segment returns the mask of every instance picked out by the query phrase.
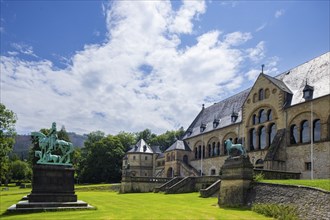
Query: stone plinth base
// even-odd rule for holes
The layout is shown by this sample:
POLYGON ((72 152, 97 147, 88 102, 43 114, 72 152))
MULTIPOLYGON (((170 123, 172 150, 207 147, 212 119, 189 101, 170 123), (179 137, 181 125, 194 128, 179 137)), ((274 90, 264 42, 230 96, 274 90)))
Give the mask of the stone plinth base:
POLYGON ((62 202, 64 203, 56 202, 35 202, 21 201, 16 204, 13 205, 7 209, 7 211, 12 212, 27 212, 48 211, 64 210, 79 209, 93 209, 95 208, 89 205, 85 202, 79 200, 75 202, 62 202))
POLYGON ((33 168, 33 178, 32 191, 28 198, 29 202, 77 202, 77 197, 74 190, 74 169, 72 166, 40 165, 35 165, 33 168))
POLYGON ((218 203, 221 207, 234 207, 245 206, 247 198, 247 194, 249 187, 250 189, 250 184, 253 178, 253 166, 250 162, 249 158, 240 156, 238 157, 227 158, 222 168, 222 172, 220 192, 218 203))

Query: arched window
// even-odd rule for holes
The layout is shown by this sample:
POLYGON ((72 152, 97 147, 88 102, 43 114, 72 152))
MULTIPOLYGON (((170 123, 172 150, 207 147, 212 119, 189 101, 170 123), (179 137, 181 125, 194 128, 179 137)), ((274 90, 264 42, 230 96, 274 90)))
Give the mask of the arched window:
POLYGON ((217 142, 217 154, 219 157, 220 153, 220 142, 217 142))
POLYGON ((251 151, 255 150, 256 146, 256 131, 254 128, 250 130, 250 142, 249 147, 250 145, 250 151, 251 151))
POLYGON ((210 143, 208 146, 208 157, 211 157, 212 154, 211 145, 210 143))
POLYGON ((309 122, 307 120, 303 120, 305 121, 302 121, 301 126, 300 139, 301 143, 308 143, 310 140, 310 131, 309 122))
POLYGON ((212 156, 216 156, 217 155, 216 146, 215 142, 213 142, 212 145, 212 156))
POLYGON ((201 157, 201 149, 202 151, 201 146, 200 144, 198 147, 198 159, 202 158, 201 157))
POLYGON ((195 155, 195 159, 198 159, 198 151, 196 146, 194 149, 195 155))
POLYGON ((314 120, 313 127, 313 141, 320 141, 321 139, 321 123, 319 119, 315 119, 317 120, 314 120))
POLYGON ((223 145, 224 147, 223 146, 224 150, 224 155, 227 155, 227 146, 226 148, 225 140, 223 144, 225 145, 223 145))
POLYGON ((296 125, 294 124, 295 125, 291 125, 290 130, 290 142, 291 144, 295 144, 298 143, 298 130, 296 125))
POLYGON ((269 144, 270 146, 275 136, 276 132, 276 125, 275 124, 271 124, 269 128, 269 144))
POLYGON ((189 156, 185 155, 183 157, 183 162, 186 164, 188 164, 188 157, 189 156))
POLYGON ((270 108, 267 113, 267 119, 268 121, 272 121, 273 119, 272 111, 270 108))
POLYGON ((257 95, 256 92, 253 96, 253 103, 257 102, 257 95))
POLYGON ((259 101, 264 99, 264 91, 265 90, 261 89, 259 91, 259 101))
POLYGON ((259 112, 259 123, 263 123, 267 121, 267 114, 265 110, 263 109, 262 108, 259 112))
POLYGON ((255 113, 252 117, 252 124, 255 125, 258 123, 258 122, 256 114, 255 113))
POLYGON ((270 91, 267 87, 267 89, 265 89, 265 99, 268 99, 270 95, 270 91))
POLYGON ((259 133, 259 145, 260 149, 265 149, 266 145, 267 147, 266 138, 266 129, 263 125, 261 128, 260 126, 259 133))
POLYGON ((205 146, 203 144, 203 158, 205 158, 205 146))
POLYGON ((255 168, 261 169, 265 168, 263 167, 264 161, 261 159, 259 159, 256 161, 255 168))

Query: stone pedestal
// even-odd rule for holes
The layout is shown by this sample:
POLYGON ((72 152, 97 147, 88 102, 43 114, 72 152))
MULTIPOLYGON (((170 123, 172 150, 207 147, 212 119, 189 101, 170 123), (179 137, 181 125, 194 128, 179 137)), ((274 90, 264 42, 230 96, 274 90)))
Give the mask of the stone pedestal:
POLYGON ((77 197, 74 190, 74 168, 71 166, 65 166, 43 165, 35 165, 33 168, 33 180, 32 191, 28 198, 29 202, 77 202, 77 197))
POLYGON ((247 197, 247 193, 251 182, 253 178, 253 166, 250 162, 249 157, 237 156, 239 157, 232 157, 227 159, 222 167, 222 172, 220 192, 218 203, 221 207, 236 207, 245 206, 247 197))
POLYGON ((72 166, 58 165, 35 165, 33 168, 32 192, 27 196, 27 200, 21 201, 14 205, 8 208, 8 211, 12 211, 25 212, 50 210, 67 209, 90 209, 94 207, 90 206, 85 202, 77 200, 77 196, 74 190, 74 169, 72 166))

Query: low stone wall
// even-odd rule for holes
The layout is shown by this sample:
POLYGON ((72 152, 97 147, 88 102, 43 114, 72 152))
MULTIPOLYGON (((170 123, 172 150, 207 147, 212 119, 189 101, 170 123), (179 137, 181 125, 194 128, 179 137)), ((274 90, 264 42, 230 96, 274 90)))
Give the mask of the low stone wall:
POLYGON ((322 219, 330 219, 330 192, 318 189, 308 187, 277 184, 261 183, 253 183, 247 199, 248 205, 251 205, 255 203, 274 204, 287 204, 291 205, 296 206, 298 211, 299 219, 304 219, 308 220, 313 219, 317 220, 322 219))
POLYGON ((123 177, 122 179, 120 193, 142 192, 153 192, 154 189, 162 185, 171 179, 172 178, 163 178, 145 177, 123 177))
POLYGON ((293 172, 281 171, 274 170, 258 169, 254 169, 254 175, 262 173, 263 174, 265 179, 300 179, 301 173, 297 172, 293 172))

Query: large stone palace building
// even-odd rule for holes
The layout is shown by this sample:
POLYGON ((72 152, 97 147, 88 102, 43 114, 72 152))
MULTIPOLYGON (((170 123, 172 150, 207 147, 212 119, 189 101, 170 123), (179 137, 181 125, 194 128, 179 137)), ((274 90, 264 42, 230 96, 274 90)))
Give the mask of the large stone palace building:
POLYGON ((241 143, 245 146, 252 164, 257 168, 263 169, 301 173, 301 178, 330 178, 330 51, 314 59, 274 77, 261 73, 252 87, 233 96, 207 107, 203 107, 187 129, 182 140, 178 140, 164 152, 160 152, 159 147, 151 147, 141 139, 125 156, 123 162, 123 171, 125 175, 163 177, 210 175, 219 175, 222 166, 227 156, 225 141, 230 138, 234 143, 241 143))

